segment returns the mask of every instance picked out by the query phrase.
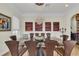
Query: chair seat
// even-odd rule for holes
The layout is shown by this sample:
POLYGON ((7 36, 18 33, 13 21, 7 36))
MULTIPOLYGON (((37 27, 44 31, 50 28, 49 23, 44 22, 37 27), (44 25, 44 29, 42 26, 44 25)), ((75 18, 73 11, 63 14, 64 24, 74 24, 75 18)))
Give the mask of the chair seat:
POLYGON ((65 55, 64 54, 64 49, 62 48, 56 48, 55 51, 61 56, 65 55))

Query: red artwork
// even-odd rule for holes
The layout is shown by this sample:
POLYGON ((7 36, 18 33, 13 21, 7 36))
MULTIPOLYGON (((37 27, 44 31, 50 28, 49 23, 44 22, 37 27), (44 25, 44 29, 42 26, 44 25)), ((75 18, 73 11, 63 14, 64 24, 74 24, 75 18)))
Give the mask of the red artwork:
POLYGON ((45 31, 51 31, 51 22, 45 22, 45 31))
POLYGON ((35 31, 42 31, 42 24, 37 24, 39 23, 35 22, 35 31))
POLYGON ((59 22, 53 22, 53 31, 59 31, 59 22))
POLYGON ((25 31, 33 31, 33 23, 31 22, 25 22, 25 31))

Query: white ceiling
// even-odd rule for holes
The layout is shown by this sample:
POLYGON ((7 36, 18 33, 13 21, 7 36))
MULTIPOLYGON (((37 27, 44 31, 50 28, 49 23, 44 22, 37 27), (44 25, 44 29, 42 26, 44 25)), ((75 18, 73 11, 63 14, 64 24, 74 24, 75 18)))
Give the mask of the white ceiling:
POLYGON ((66 11, 67 10, 68 10, 69 7, 73 7, 73 6, 78 5, 79 5, 79 4, 67 4, 70 6, 68 7, 65 7, 66 3, 46 3, 42 6, 40 7, 36 5, 34 4, 36 3, 17 3, 19 4, 14 4, 16 7, 17 8, 23 13, 35 13, 36 11, 36 13, 40 12, 44 13, 42 12, 47 13, 58 13, 62 12, 62 13, 66 11), (41 12, 40 10, 41 8, 41 12))
POLYGON ((12 6, 14 10, 17 9, 21 14, 32 13, 40 13, 38 12, 47 13, 62 13, 67 11, 69 7, 74 7, 77 5, 78 7, 79 5, 79 4, 75 4, 77 3, 73 4, 71 3, 67 4, 70 6, 68 7, 64 7, 66 6, 64 5, 68 3, 45 3, 46 4, 40 7, 36 5, 34 4, 36 3, 8 3, 10 4, 6 3, 7 4, 3 3, 5 4, 0 4, 1 5, 5 5, 12 8, 12 6), (41 11, 40 12, 40 10, 41 10, 41 11))
POLYGON ((51 3, 47 4, 47 7, 46 5, 40 6, 38 6, 32 3, 25 3, 27 4, 23 3, 21 4, 15 4, 16 7, 23 13, 36 13, 40 12, 44 13, 58 13, 63 12, 68 9, 67 7, 66 9, 65 4, 52 4, 54 3, 50 4, 51 3), (40 10, 41 10, 42 11, 40 11, 40 10))

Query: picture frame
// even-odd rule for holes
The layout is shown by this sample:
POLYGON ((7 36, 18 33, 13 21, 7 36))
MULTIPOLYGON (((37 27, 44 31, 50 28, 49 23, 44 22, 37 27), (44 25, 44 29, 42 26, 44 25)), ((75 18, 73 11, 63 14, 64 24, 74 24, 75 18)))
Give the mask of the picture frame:
POLYGON ((11 17, 5 15, 1 13, 0 14, 0 31, 11 31, 11 17))
POLYGON ((59 31, 60 25, 60 23, 58 22, 53 22, 53 31, 59 31))
POLYGON ((38 24, 36 21, 35 24, 35 31, 42 31, 43 27, 43 26, 42 22, 41 24, 38 24))

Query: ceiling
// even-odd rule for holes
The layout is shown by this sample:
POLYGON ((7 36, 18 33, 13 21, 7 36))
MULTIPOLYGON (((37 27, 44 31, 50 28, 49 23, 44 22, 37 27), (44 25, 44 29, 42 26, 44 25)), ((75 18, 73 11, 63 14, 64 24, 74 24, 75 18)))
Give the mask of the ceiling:
POLYGON ((69 8, 67 8, 65 6, 65 4, 56 4, 50 3, 52 4, 49 3, 42 6, 38 6, 33 3, 24 3, 20 4, 15 4, 16 7, 23 13, 36 13, 40 12, 45 13, 56 13, 63 12, 69 8))
POLYGON ((32 13, 39 13, 37 12, 41 13, 39 12, 46 13, 62 13, 67 11, 69 9, 67 8, 73 7, 77 5, 78 7, 79 4, 74 3, 76 4, 71 3, 67 4, 68 3, 44 3, 44 5, 42 6, 38 6, 34 4, 36 3, 3 3, 5 4, 0 4, 1 5, 5 5, 12 8, 13 6, 14 8, 13 7, 14 11, 16 8, 21 14, 32 13), (65 5, 70 5, 67 7, 65 7, 65 5))

